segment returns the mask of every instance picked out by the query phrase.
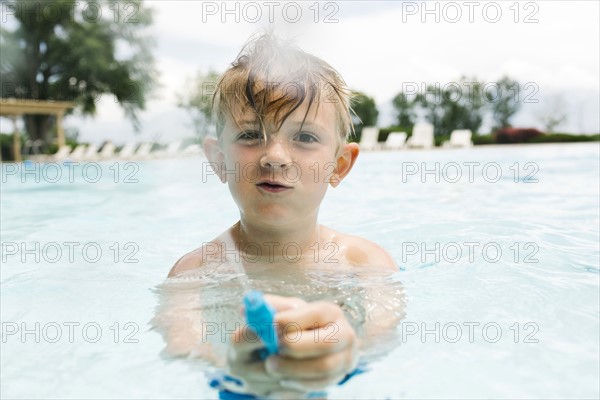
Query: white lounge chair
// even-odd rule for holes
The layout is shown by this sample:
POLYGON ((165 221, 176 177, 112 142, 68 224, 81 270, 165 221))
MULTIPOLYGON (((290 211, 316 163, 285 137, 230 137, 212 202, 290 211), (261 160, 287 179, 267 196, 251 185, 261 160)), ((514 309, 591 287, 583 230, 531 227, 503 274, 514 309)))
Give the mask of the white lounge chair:
POLYGON ((133 156, 137 147, 137 145, 133 143, 128 143, 123 146, 118 155, 119 159, 129 159, 133 158, 133 156))
POLYGON ((405 144, 407 137, 407 132, 391 132, 388 136, 384 145, 385 150, 398 150, 403 148, 405 144))
POLYGON ((166 153, 168 157, 173 157, 177 156, 178 152, 179 152, 181 147, 182 141, 177 141, 169 144, 166 150, 166 153))
POLYGON ((57 161, 62 161, 68 158, 70 153, 71 153, 72 148, 70 146, 66 145, 65 146, 61 146, 56 153, 52 156, 52 160, 57 161))
POLYGON ((183 150, 181 154, 185 156, 190 156, 202 154, 202 149, 200 145, 196 144, 190 144, 183 150))
POLYGON ((83 159, 84 155, 85 155, 87 146, 84 144, 79 144, 73 151, 69 156, 68 158, 71 160, 75 161, 79 161, 83 159))
POLYGON ((379 133, 379 129, 376 127, 364 127, 362 130, 361 137, 359 145, 362 150, 375 150, 379 148, 378 139, 379 133))
POLYGON ((148 159, 152 157, 151 154, 151 150, 153 146, 153 143, 143 142, 139 147, 133 156, 134 159, 148 159))
POLYGON ((112 142, 108 142, 103 145, 103 146, 98 156, 102 159, 109 159, 114 157, 116 148, 114 144, 112 142))
POLYGON ((465 129, 467 130, 456 130, 452 131, 450 137, 449 141, 443 142, 443 147, 465 148, 472 147, 473 143, 471 139, 472 138, 472 134, 471 130, 465 129))
POLYGON ((98 154, 99 146, 95 144, 90 144, 87 148, 85 152, 82 157, 83 160, 95 160, 98 158, 98 154))
POLYGON ((165 150, 155 151, 154 156, 161 158, 168 158, 177 157, 178 154, 182 143, 182 141, 177 141, 169 144, 165 150))
POLYGON ((39 139, 33 141, 31 140, 27 140, 24 145, 22 149, 22 155, 37 156, 43 154, 44 141, 43 141, 39 139))
POLYGON ((434 147, 434 125, 427 123, 416 123, 413 128, 412 136, 408 139, 407 144, 408 147, 412 147, 425 148, 425 149, 434 147))

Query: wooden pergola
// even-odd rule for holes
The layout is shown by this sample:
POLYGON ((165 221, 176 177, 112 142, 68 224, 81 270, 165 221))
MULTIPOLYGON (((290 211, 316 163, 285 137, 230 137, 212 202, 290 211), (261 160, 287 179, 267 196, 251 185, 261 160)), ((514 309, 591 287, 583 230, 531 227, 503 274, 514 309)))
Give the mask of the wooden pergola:
POLYGON ((57 143, 60 148, 66 144, 62 122, 65 112, 75 107, 75 103, 71 102, 28 99, 0 98, 0 116, 6 116, 13 120, 13 148, 15 161, 21 161, 21 156, 20 135, 18 130, 16 121, 19 116, 31 114, 55 115, 57 127, 57 143))

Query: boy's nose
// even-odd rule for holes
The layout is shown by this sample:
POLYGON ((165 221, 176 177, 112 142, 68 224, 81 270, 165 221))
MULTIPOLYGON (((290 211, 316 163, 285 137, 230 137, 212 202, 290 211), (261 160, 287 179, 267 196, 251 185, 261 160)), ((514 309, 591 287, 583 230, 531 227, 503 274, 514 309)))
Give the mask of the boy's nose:
POLYGON ((277 167, 284 168, 292 163, 292 161, 289 150, 285 144, 278 140, 272 140, 268 142, 264 148, 264 152, 260 159, 260 163, 261 167, 266 168, 275 168, 277 167))

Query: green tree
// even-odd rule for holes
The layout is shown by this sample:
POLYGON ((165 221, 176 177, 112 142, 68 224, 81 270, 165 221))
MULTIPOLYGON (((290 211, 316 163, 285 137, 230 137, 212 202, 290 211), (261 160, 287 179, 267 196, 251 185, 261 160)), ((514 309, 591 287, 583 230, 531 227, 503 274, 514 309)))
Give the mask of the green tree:
MULTIPOLYGON (((144 109, 146 99, 155 80, 154 60, 150 52, 152 42, 145 30, 152 22, 152 11, 145 7, 141 0, 131 0, 125 3, 113 0, 107 2, 58 0, 43 2, 20 0, 2 5, 9 19, 0 32, 0 44, 2 52, 2 61, 0 65, 0 79, 2 83, 2 97, 63 101, 74 101, 83 115, 95 115, 96 104, 102 95, 112 94, 135 126, 139 130, 138 112, 144 109)), ((42 115, 27 115, 25 119, 26 129, 31 139, 47 140, 51 117, 42 115)))
POLYGON ((405 93, 401 92, 393 98, 392 102, 393 106, 396 111, 397 126, 405 128, 409 128, 413 126, 416 118, 416 106, 417 104, 416 99, 409 99, 405 93))
POLYGON ((447 136, 455 129, 468 129, 476 133, 482 125, 485 108, 485 101, 482 94, 481 87, 481 83, 474 78, 469 79, 463 76, 458 81, 447 84, 442 87, 438 84, 434 85, 428 85, 426 93, 420 93, 417 97, 417 101, 421 110, 428 121, 434 125, 435 134, 447 136))
POLYGON ((506 76, 505 76, 496 83, 496 90, 486 90, 484 95, 485 99, 490 105, 490 109, 493 122, 493 131, 502 128, 511 126, 510 121, 514 114, 519 110, 521 105, 519 101, 520 90, 520 86, 518 82, 506 76))
POLYGON ((212 98, 218 82, 220 78, 220 74, 213 70, 209 70, 207 73, 199 72, 184 93, 178 95, 178 106, 185 109, 189 113, 192 120, 192 124, 197 137, 200 142, 208 135, 214 132, 216 122, 212 113, 212 98))
POLYGON ((440 135, 443 129, 442 125, 442 121, 444 110, 442 106, 442 91, 439 84, 427 85, 426 92, 417 94, 415 101, 418 106, 419 111, 424 115, 425 119, 433 125, 435 135, 440 135))
POLYGON ((538 120, 541 122, 544 127, 545 132, 550 133, 555 133, 557 127, 558 127, 567 121, 567 106, 562 94, 556 94, 544 99, 542 111, 537 113, 538 120))
POLYGON ((461 77, 459 81, 452 85, 448 85, 442 93, 444 113, 441 124, 445 129, 442 134, 449 135, 452 130, 457 129, 468 129, 476 133, 482 125, 485 108, 485 101, 482 94, 482 84, 475 78, 469 79, 465 77, 461 77))

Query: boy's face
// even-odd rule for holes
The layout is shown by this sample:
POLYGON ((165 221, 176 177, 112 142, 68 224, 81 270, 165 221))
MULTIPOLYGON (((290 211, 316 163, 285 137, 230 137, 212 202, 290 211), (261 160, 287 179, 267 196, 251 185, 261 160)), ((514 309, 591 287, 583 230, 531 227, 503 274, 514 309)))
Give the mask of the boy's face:
POLYGON ((214 139, 205 143, 207 157, 219 166, 217 171, 222 181, 227 182, 232 195, 246 221, 275 226, 285 226, 305 221, 316 214, 329 184, 336 186, 351 169, 358 154, 357 144, 342 144, 336 129, 337 114, 334 104, 323 102, 312 106, 307 114, 308 103, 304 103, 290 115, 278 130, 273 120, 265 120, 266 142, 256 115, 251 110, 237 114, 235 121, 230 115, 226 117, 222 135, 218 142, 214 139))

